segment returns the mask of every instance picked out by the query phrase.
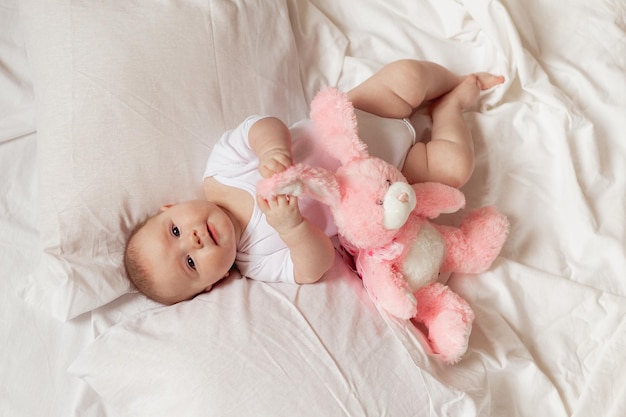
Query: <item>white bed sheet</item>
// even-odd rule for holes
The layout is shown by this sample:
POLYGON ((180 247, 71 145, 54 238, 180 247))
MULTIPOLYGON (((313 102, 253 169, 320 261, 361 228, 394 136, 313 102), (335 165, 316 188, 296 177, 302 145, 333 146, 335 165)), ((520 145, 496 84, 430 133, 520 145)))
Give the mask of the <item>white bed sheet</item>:
MULTIPOLYGON (((626 5, 618 0, 570 1, 565 8, 559 1, 362 1, 358 8, 332 0, 290 1, 290 14, 299 51, 305 94, 309 100, 321 85, 335 84, 348 89, 387 61, 407 56, 434 60, 461 72, 488 70, 505 74, 507 83, 486 98, 484 113, 471 115, 478 159, 476 173, 464 189, 470 207, 494 203, 511 218, 511 237, 491 271, 477 276, 453 276, 448 284, 469 301, 477 314, 467 357, 456 366, 444 366, 425 350, 420 334, 409 324, 379 315, 352 277, 342 268, 335 269, 336 279, 309 290, 274 287, 238 281, 215 296, 220 303, 239 290, 254 293, 253 306, 242 305, 242 332, 255 330, 244 314, 272 307, 263 300, 277 298, 302 315, 293 330, 307 341, 314 335, 327 351, 314 364, 351 372, 322 374, 330 392, 355 392, 354 397, 336 399, 345 415, 370 415, 374 409, 382 415, 394 409, 358 398, 382 382, 421 380, 431 401, 424 405, 424 415, 536 416, 624 416, 626 411, 626 145, 623 138, 626 127, 626 5), (388 349, 393 367, 359 366, 349 345, 364 346, 359 337, 379 337, 376 353, 388 349), (340 314, 341 296, 348 299, 349 314, 340 314), (336 336, 335 329, 357 329, 336 336), (363 386, 349 387, 356 376, 363 386), (361 370, 384 372, 361 375, 361 370)), ((35 134, 27 58, 23 46, 16 3, 6 0, 0 7, 0 251, 0 352, 0 417, 45 416, 125 416, 113 398, 99 396, 97 378, 84 381, 66 371, 70 365, 98 351, 98 341, 123 337, 121 330, 162 311, 137 295, 129 294, 107 306, 67 322, 59 322, 20 300, 16 292, 37 261, 35 134)), ((414 387, 388 386, 400 398, 414 394, 414 387)), ((202 309, 210 300, 211 293, 185 309, 202 309)), ((275 340, 286 342, 286 336, 278 333, 275 340)))
POLYGON ((84 384, 69 376, 66 371, 67 365, 92 338, 88 317, 71 323, 63 323, 35 311, 18 298, 17 291, 24 279, 32 270, 38 258, 36 216, 36 141, 32 84, 30 80, 30 70, 19 23, 19 12, 16 1, 4 1, 0 6, 0 226, 2 233, 0 240, 0 347, 0 415, 4 417, 78 415, 74 410, 81 409, 89 416, 105 415, 105 411, 92 411, 105 409, 105 405, 99 404, 95 395, 90 398, 84 384))

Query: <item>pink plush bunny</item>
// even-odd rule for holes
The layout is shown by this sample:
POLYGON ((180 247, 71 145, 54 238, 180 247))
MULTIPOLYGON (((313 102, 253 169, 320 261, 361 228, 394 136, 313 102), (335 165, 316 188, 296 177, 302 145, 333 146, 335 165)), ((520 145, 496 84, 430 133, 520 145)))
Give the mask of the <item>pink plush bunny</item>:
POLYGON ((258 184, 258 192, 262 195, 285 194, 309 196, 329 205, 344 246, 354 255, 357 269, 370 296, 378 305, 392 315, 401 319, 414 319, 426 326, 431 347, 447 363, 456 363, 466 351, 474 315, 468 303, 444 285, 436 282, 440 272, 478 273, 487 269, 498 254, 506 238, 508 227, 507 218, 491 206, 473 211, 458 228, 433 224, 429 220, 443 213, 455 212, 465 205, 464 195, 457 189, 438 183, 425 183, 409 185, 399 170, 382 160, 369 155, 366 146, 358 136, 354 110, 346 95, 333 88, 319 92, 312 103, 311 118, 320 146, 342 163, 334 173, 323 169, 298 164, 258 184))

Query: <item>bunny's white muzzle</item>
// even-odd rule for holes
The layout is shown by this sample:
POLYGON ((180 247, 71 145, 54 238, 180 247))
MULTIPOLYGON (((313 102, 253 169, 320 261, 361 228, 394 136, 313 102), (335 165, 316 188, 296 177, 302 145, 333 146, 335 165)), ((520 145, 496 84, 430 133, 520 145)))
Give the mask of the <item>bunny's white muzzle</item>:
POLYGON ((414 190, 409 184, 402 182, 394 182, 389 188, 383 200, 383 207, 384 211, 383 226, 387 229, 399 229, 405 223, 409 216, 409 215, 416 205, 416 196, 414 190))

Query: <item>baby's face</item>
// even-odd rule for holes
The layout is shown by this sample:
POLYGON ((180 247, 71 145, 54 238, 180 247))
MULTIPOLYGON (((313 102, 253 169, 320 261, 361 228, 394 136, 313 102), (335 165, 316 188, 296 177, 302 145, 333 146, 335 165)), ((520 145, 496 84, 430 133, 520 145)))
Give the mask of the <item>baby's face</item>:
POLYGON ((143 260, 158 292, 173 303, 191 298, 199 293, 210 290, 211 286, 227 275, 235 260, 237 240, 232 220, 219 206, 204 200, 195 200, 163 207, 160 213, 148 220, 141 230, 135 235, 135 243, 141 250, 143 260))

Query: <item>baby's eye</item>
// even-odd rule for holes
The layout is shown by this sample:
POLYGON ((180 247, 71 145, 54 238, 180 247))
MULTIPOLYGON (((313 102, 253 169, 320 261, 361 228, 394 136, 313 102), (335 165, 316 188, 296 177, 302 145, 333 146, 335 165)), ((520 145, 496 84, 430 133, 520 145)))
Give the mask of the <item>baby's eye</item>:
POLYGON ((382 199, 378 199, 380 200, 377 200, 376 204, 379 205, 383 205, 384 203, 382 199))
POLYGON ((176 225, 172 225, 171 231, 174 236, 176 237, 180 237, 180 231, 176 225))
POLYGON ((189 256, 187 256, 187 263, 190 268, 194 270, 196 269, 194 260, 189 256))

